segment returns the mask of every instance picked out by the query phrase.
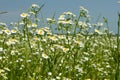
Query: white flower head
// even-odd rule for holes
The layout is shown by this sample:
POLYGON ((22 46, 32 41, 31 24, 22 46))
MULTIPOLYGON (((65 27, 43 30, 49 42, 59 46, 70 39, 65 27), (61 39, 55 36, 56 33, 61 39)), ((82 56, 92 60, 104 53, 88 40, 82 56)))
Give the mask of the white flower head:
POLYGON ((15 39, 10 38, 12 39, 10 39, 5 43, 8 45, 12 45, 17 43, 19 41, 15 39))
POLYGON ((1 48, 0 46, 0 52, 4 51, 3 50, 2 46, 1 48))
POLYGON ((44 33, 44 30, 40 29, 38 31, 37 29, 37 34, 42 35, 44 35, 45 31, 44 33))
POLYGON ((48 75, 51 76, 52 74, 52 72, 48 72, 48 75))
POLYGON ((32 7, 35 8, 39 8, 39 5, 36 4, 32 4, 32 7))
POLYGON ((7 26, 6 23, 0 22, 0 25, 5 26, 7 26))
POLYGON ((36 13, 32 11, 28 12, 31 14, 35 14, 36 13))
POLYGON ((10 33, 12 32, 8 29, 4 30, 4 32, 8 35, 12 34, 10 33))
POLYGON ((49 57, 47 54, 43 53, 42 52, 42 57, 46 59, 50 58, 49 57))
POLYGON ((70 15, 74 17, 75 17, 77 16, 73 13, 69 11, 67 12, 62 13, 65 15, 70 15))
POLYGON ((58 38, 61 39, 65 39, 65 36, 63 35, 58 35, 58 38))
POLYGON ((38 26, 35 22, 34 24, 33 22, 32 27, 37 27, 38 26))
POLYGON ((68 20, 64 21, 58 21, 58 24, 70 25, 74 24, 75 23, 71 20, 66 21, 68 20))
POLYGON ((98 22, 97 25, 98 26, 102 27, 103 25, 103 23, 98 22))
POLYGON ((86 13, 90 12, 85 8, 82 6, 80 6, 80 11, 82 11, 86 13))
POLYGON ((69 51, 69 48, 63 48, 63 52, 65 52, 65 53, 69 51))
POLYGON ((6 67, 5 66, 4 70, 9 71, 10 71, 10 69, 6 67))
POLYGON ((65 15, 60 15, 60 17, 58 18, 61 22, 61 20, 65 20, 65 15))
POLYGON ((51 36, 48 36, 49 39, 55 41, 59 40, 58 39, 55 35, 51 36))
POLYGON ((47 21, 51 23, 56 21, 54 20, 56 19, 49 18, 47 18, 47 21))
POLYGON ((47 18, 47 21, 52 21, 52 19, 51 18, 47 18))
POLYGON ((17 30, 13 29, 15 30, 11 30, 11 33, 17 33, 17 30))
POLYGON ((0 56, 0 59, 1 61, 3 57, 0 56))
POLYGON ((58 75, 56 78, 56 79, 60 80, 61 79, 58 75))
POLYGON ((3 34, 3 30, 1 30, 0 33, 0 35, 3 34))
POLYGON ((80 26, 85 27, 89 26, 86 24, 86 22, 79 21, 78 24, 80 26))
POLYGON ((31 16, 27 13, 22 13, 20 16, 23 18, 24 18, 31 16))
POLYGON ((95 32, 99 34, 101 34, 100 30, 96 29, 95 28, 95 32))

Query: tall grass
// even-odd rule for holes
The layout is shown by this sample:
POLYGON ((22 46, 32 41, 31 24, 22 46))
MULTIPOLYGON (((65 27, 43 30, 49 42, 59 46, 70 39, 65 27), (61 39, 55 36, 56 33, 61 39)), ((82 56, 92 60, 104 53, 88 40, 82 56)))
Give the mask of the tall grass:
POLYGON ((115 80, 118 80, 120 77, 120 71, 119 73, 120 69, 120 43, 119 45, 120 39, 119 40, 120 34, 120 14, 118 12, 118 26, 117 39, 117 54, 116 52, 117 57, 115 58, 117 58, 116 63, 117 61, 116 68, 115 80))
POLYGON ((57 21, 53 15, 53 18, 47 18, 47 23, 49 27, 41 27, 39 23, 38 14, 44 5, 40 6, 33 4, 27 12, 21 14, 22 20, 17 23, 13 23, 11 24, 13 28, 11 31, 5 23, 0 23, 0 76, 0 80, 119 80, 120 77, 119 68, 120 57, 119 52, 120 54, 119 47, 120 23, 120 15, 119 13, 118 28, 118 34, 115 38, 108 28, 108 22, 105 21, 107 28, 105 26, 105 29, 103 23, 98 22, 96 23, 91 23, 90 20, 91 16, 88 14, 88 10, 84 7, 80 7, 79 15, 78 16, 71 12, 63 12, 58 19, 57 21), (55 26, 57 32, 61 34, 56 34, 51 31, 55 26))

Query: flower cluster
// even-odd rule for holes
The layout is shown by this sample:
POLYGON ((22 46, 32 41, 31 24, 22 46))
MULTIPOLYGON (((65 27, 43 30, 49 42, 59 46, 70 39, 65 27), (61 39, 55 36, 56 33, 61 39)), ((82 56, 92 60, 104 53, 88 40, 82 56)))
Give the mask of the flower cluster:
POLYGON ((33 4, 31 8, 25 13, 21 13, 22 20, 17 23, 11 23, 12 29, 7 28, 7 25, 4 23, 0 23, 0 79, 3 80, 57 80, 114 80, 114 79, 116 72, 116 63, 117 43, 117 38, 113 36, 109 32, 109 35, 104 28, 102 32, 102 29, 103 23, 91 23, 88 19, 88 10, 83 7, 80 7, 80 13, 78 17, 74 13, 67 11, 69 12, 63 12, 60 16, 57 21, 53 18, 47 18, 47 20, 48 26, 57 27, 57 30, 59 30, 62 32, 55 34, 52 30, 52 28, 46 27, 42 27, 39 25, 39 21, 37 19, 38 13, 42 6, 41 7, 36 4, 33 4))

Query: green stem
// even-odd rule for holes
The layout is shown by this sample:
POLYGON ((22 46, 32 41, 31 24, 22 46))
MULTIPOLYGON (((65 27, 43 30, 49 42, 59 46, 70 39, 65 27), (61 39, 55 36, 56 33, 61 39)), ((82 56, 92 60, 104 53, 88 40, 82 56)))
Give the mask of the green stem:
POLYGON ((30 48, 32 54, 32 47, 31 49, 30 39, 28 38, 30 38, 28 29, 27 25, 28 23, 27 22, 27 18, 25 18, 24 22, 25 20, 24 31, 24 39, 26 37, 28 41, 29 48, 30 48))
POLYGON ((38 16, 36 12, 35 17, 35 22, 38 26, 38 18, 37 20, 38 16))
POLYGON ((118 19, 119 17, 118 22, 118 27, 117 40, 117 64, 116 69, 115 80, 119 80, 120 75, 119 77, 120 71, 119 73, 120 69, 119 66, 120 66, 119 62, 120 63, 119 57, 120 57, 119 47, 120 47, 119 41, 120 31, 120 13, 118 13, 118 19))
POLYGON ((78 23, 80 19, 81 15, 79 15, 79 16, 76 23, 74 30, 74 37, 76 33, 76 29, 78 25, 78 23))

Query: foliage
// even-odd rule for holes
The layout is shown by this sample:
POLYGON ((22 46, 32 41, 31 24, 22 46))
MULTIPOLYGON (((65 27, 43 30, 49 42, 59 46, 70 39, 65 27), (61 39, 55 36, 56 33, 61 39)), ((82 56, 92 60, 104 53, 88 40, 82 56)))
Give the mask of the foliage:
MULTIPOLYGON (((0 25, 0 79, 3 80, 114 80, 116 75, 117 76, 116 80, 120 78, 120 74, 117 71, 119 70, 119 66, 120 58, 118 54, 120 53, 118 45, 119 41, 120 43, 119 37, 113 36, 113 33, 110 32, 107 25, 102 25, 104 24, 99 22, 95 23, 91 23, 90 21, 91 16, 89 15, 89 11, 85 8, 84 7, 80 7, 80 13, 78 17, 74 13, 70 12, 63 12, 58 19, 58 22, 54 17, 52 18, 47 18, 47 22, 49 27, 39 27, 39 23, 38 14, 41 9, 44 5, 40 6, 33 4, 31 8, 28 11, 21 14, 22 20, 17 23, 13 23, 10 25, 14 28, 12 30, 8 29, 6 24, 1 22, 0 25), (56 30, 59 34, 56 34, 51 31, 54 26, 52 25, 57 25, 56 30)), ((106 21, 105 22, 105 24, 109 24, 106 21)))

